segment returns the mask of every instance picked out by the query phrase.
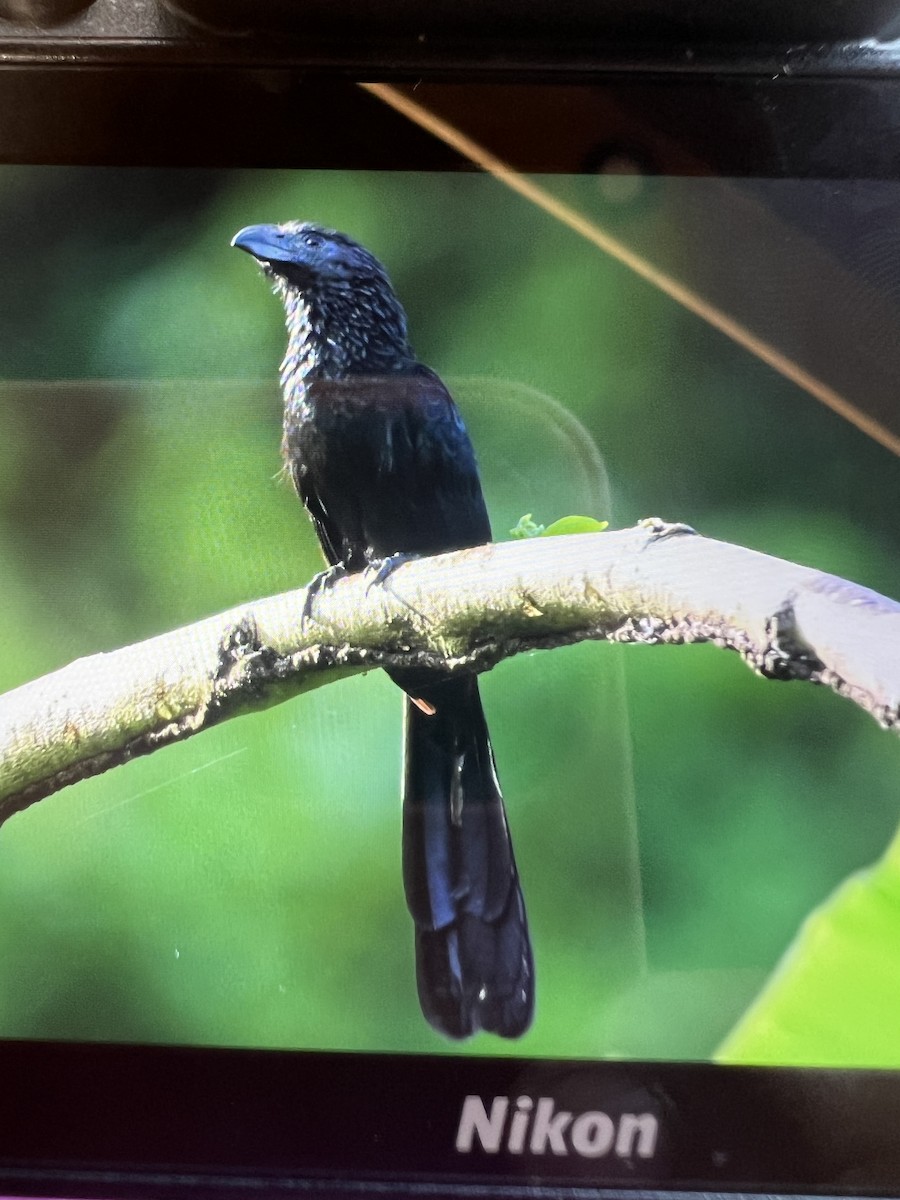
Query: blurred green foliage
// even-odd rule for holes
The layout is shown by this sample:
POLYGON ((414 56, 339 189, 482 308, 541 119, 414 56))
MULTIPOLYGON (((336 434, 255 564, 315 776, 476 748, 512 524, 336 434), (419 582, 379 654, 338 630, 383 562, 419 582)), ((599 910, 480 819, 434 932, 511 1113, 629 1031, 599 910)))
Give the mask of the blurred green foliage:
MULTIPOLYGON (((321 566, 312 530, 280 472, 277 367, 285 344, 280 307, 249 261, 227 245, 243 224, 305 216, 348 230, 384 259, 407 306, 418 353, 448 378, 470 424, 498 537, 530 511, 545 524, 575 512, 625 525, 651 513, 900 594, 895 518, 896 460, 692 316, 492 180, 474 175, 0 168, 0 570, 0 688, 8 689, 77 657, 143 638, 253 597, 301 585, 321 566)), ((539 978, 535 1028, 516 1046, 475 1038, 471 1052, 707 1058, 750 1005, 808 913, 887 846, 897 822, 897 744, 858 711, 824 691, 764 683, 717 649, 586 645, 511 660, 482 681, 533 930, 539 978)), ((400 697, 384 676, 348 679, 70 788, 15 817, 0 831, 0 1036, 439 1052, 450 1049, 420 1017, 399 863, 400 697)), ((661 181, 629 231, 689 262, 703 247, 678 245, 680 189, 661 181)), ((883 1062, 900 1065, 900 1035, 878 1043, 883 1062)), ((567 195, 589 205, 578 181, 549 181, 567 195)), ((786 1062, 810 1057, 785 1038, 778 1048, 786 1062)))
POLYGON ((718 1050, 716 1057, 721 1062, 778 1065, 786 1059, 797 1064, 880 1068, 897 1062, 895 1024, 890 1018, 900 987, 900 838, 896 838, 877 866, 855 873, 807 919, 781 965, 755 1003, 718 1050))

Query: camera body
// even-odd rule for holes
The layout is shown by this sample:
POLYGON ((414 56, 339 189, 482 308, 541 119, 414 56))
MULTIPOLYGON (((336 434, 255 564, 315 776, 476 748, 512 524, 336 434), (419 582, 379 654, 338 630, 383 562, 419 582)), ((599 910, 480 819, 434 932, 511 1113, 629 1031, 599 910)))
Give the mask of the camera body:
MULTIPOLYGON (((280 316, 223 261, 238 226, 304 216, 357 226, 386 260, 428 364, 447 373, 473 436, 498 541, 531 507, 544 524, 583 511, 635 521, 659 501, 680 521, 701 512, 715 536, 800 559, 808 543, 834 574, 870 571, 873 588, 897 590, 891 489, 896 483, 897 150, 900 122, 896 11, 892 5, 662 3, 340 3, 134 3, 10 0, 0 8, 0 197, 10 315, 0 326, 0 408, 14 469, 1 540, 23 597, 16 614, 47 609, 3 686, 307 580, 316 566, 294 498, 265 486, 278 469, 280 316), (820 463, 821 484, 799 468, 807 452, 820 463)), ((564 709, 582 668, 569 649, 517 661, 516 684, 483 684, 505 791, 523 796, 522 844, 536 887, 537 972, 548 963, 534 1030, 521 1042, 444 1043, 417 1021, 409 947, 383 952, 406 917, 382 867, 394 817, 369 791, 395 795, 392 693, 315 711, 308 753, 290 720, 242 733, 178 761, 152 775, 85 780, 9 821, 7 929, 26 911, 42 936, 11 935, 9 1005, 0 1011, 0 1187, 10 1196, 221 1196, 248 1188, 339 1194, 734 1193, 897 1194, 900 1052, 856 1034, 891 1011, 889 984, 859 967, 860 997, 830 1003, 853 957, 778 992, 813 927, 831 947, 850 918, 841 899, 864 868, 884 892, 893 769, 873 725, 828 755, 833 717, 810 708, 779 741, 769 701, 745 695, 700 671, 690 686, 639 675, 617 657, 564 709), (686 696, 701 701, 697 740, 721 747, 713 768, 683 726, 653 758, 686 696), (187 845, 145 874, 142 846, 187 845), (864 765, 870 795, 862 817, 848 794, 864 765), (296 832, 310 847, 301 872, 282 851, 296 832), (316 799, 346 772, 342 801, 316 799), (333 1007, 354 990, 360 1011, 333 1007), (360 982, 382 957, 381 981, 360 982), (45 863, 47 900, 33 883, 45 863)), ((890 955, 892 924, 879 944, 858 942, 869 958, 890 955)))

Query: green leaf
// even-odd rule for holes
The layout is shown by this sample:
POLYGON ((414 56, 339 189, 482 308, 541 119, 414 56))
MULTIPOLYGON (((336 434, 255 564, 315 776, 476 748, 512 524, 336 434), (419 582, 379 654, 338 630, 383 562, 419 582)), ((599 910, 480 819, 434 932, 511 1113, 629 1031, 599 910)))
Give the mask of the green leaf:
POLYGON ((900 923, 900 835, 876 866, 850 876, 806 921, 764 990, 718 1050, 716 1060, 727 1063, 900 1068, 900 923))
POLYGON ((529 513, 522 516, 514 527, 509 531, 512 538, 522 540, 533 537, 540 536, 545 530, 545 526, 536 524, 532 519, 532 514, 529 513))
POLYGON ((523 539, 541 536, 553 536, 569 534, 592 533, 604 531, 610 523, 585 516, 570 515, 559 519, 548 526, 535 523, 532 518, 532 514, 528 513, 521 517, 514 528, 509 531, 513 539, 523 539))
POLYGON ((591 533, 601 532, 608 528, 609 521, 601 521, 585 516, 571 515, 559 519, 547 527, 542 529, 540 536, 552 536, 572 534, 591 533))

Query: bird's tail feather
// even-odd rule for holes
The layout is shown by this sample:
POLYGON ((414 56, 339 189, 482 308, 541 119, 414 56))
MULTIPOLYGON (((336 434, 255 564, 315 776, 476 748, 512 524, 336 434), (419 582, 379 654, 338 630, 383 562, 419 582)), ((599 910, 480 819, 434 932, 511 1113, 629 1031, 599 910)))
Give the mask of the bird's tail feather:
POLYGON ((465 677, 415 689, 434 711, 432 716, 407 700, 403 824, 403 864, 407 902, 416 926, 416 961, 420 1003, 429 1022, 450 1037, 462 1038, 482 1029, 507 1037, 518 1037, 528 1028, 533 1014, 534 974, 525 909, 487 728, 475 677, 465 677))

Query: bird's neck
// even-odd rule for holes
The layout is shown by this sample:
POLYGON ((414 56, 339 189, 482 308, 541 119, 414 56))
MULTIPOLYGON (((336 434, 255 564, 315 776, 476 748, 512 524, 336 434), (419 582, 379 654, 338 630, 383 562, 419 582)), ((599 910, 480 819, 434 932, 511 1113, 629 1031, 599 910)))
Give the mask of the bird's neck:
POLYGON ((316 379, 342 379, 355 374, 391 374, 413 369, 417 361, 407 339, 405 313, 398 301, 374 286, 371 291, 357 285, 344 291, 331 287, 326 293, 285 288, 283 295, 288 333, 288 346, 281 368, 281 382, 286 395, 305 391, 306 385, 316 379))

